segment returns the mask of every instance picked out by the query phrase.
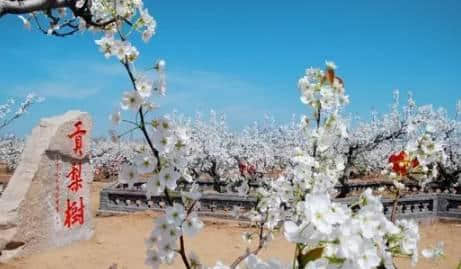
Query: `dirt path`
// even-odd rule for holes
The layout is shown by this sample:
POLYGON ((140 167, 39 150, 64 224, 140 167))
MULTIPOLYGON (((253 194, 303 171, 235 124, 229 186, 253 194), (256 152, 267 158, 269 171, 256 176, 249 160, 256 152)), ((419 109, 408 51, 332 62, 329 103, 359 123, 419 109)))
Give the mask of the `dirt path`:
MULTIPOLYGON (((95 235, 91 240, 77 243, 60 249, 54 249, 28 257, 12 260, 8 264, 0 265, 0 269, 93 269, 107 269, 111 264, 116 263, 123 269, 138 269, 149 268, 144 265, 145 252, 144 239, 152 228, 154 215, 146 213, 139 213, 124 216, 104 217, 95 217, 95 235)), ((216 260, 221 258, 225 262, 230 262, 245 251, 246 245, 241 239, 241 234, 248 229, 239 226, 238 222, 207 219, 205 229, 195 238, 186 238, 186 249, 194 250, 208 266, 214 264, 216 260)), ((425 261, 418 264, 415 268, 428 269, 455 269, 457 264, 461 259, 461 223, 436 223, 421 225, 421 247, 434 246, 438 239, 445 241, 447 258, 436 263, 425 261)), ((294 247, 278 236, 262 253, 262 257, 275 257, 287 262, 292 258, 294 247)), ((93 187, 93 205, 97 208, 100 183, 95 183, 93 187)), ((412 268, 407 260, 398 260, 399 269, 412 268)), ((183 268, 177 258, 177 263, 170 267, 163 268, 183 268)))

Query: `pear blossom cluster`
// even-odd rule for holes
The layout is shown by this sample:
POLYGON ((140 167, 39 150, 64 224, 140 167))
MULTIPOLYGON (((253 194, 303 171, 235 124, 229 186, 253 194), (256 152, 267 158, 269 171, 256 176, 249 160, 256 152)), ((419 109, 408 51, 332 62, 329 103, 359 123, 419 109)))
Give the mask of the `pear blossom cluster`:
MULTIPOLYGON (((139 0, 119 0, 115 1, 107 0, 92 1, 90 9, 93 16, 93 20, 100 21, 110 21, 111 18, 115 18, 114 22, 104 26, 103 30, 105 34, 101 39, 95 41, 106 58, 115 57, 123 63, 132 63, 139 57, 139 52, 127 39, 132 32, 139 32, 144 41, 148 42, 155 33, 156 29, 156 21, 149 13, 147 9, 143 7, 143 2, 139 0), (125 29, 118 24, 129 21, 130 30, 125 33, 121 32, 125 29), (119 35, 119 39, 114 36, 119 35)), ((142 78, 136 78, 137 93, 143 98, 150 95, 152 88, 152 83, 142 78)), ((160 62, 157 66, 161 72, 164 66, 164 62, 160 62)), ((81 3, 85 1, 80 0, 77 4, 81 3)), ((131 97, 139 99, 136 95, 131 97)), ((158 88, 163 85, 161 83, 158 88)))
POLYGON ((96 40, 96 44, 100 46, 101 53, 102 51, 107 59, 108 57, 114 56, 118 58, 118 60, 125 62, 125 61, 129 62, 133 62, 138 58, 139 54, 138 50, 128 42, 114 39, 113 35, 108 35, 99 40, 96 40))
MULTIPOLYGON (((144 6, 141 0, 78 0, 74 1, 57 1, 48 3, 44 1, 42 5, 37 5, 32 13, 27 8, 23 14, 17 16, 23 24, 25 29, 30 30, 34 24, 39 31, 45 34, 63 37, 88 30, 97 32, 102 31, 106 33, 109 39, 111 33, 116 33, 121 25, 127 23, 130 29, 128 33, 139 32, 144 41, 148 42, 156 32, 156 22, 149 12, 144 6)), ((128 43, 121 44, 115 41, 116 48, 121 50, 116 54, 124 54, 129 51, 128 55, 133 55, 138 54, 136 49, 128 43)), ((110 45, 110 39, 104 41, 109 41, 106 45, 110 45)))
POLYGON ((343 80, 335 75, 335 71, 336 67, 334 63, 330 62, 327 62, 327 69, 325 70, 310 68, 306 70, 306 74, 298 82, 298 86, 301 93, 301 102, 312 107, 315 110, 322 109, 327 110, 332 109, 336 109, 340 106, 348 103, 349 99, 344 93, 344 84, 343 80))
MULTIPOLYGON (((151 266, 151 268, 159 268, 159 264, 171 264, 178 254, 178 243, 180 236, 194 236, 203 228, 204 224, 198 217, 196 212, 192 212, 190 209, 186 211, 183 205, 175 202, 174 205, 170 206, 165 209, 165 215, 158 217, 155 221, 155 227, 145 242, 147 247, 146 264, 151 266)), ((198 268, 197 266, 201 264, 199 258, 193 253, 190 257, 192 268, 198 268)), ((194 202, 190 206, 193 207, 196 201, 190 200, 194 202)))
POLYGON ((441 144, 436 143, 432 138, 430 134, 426 133, 415 140, 411 140, 407 145, 405 150, 395 153, 389 157, 389 165, 387 170, 383 170, 384 174, 389 173, 390 177, 394 179, 394 185, 399 189, 403 189, 404 185, 398 181, 407 178, 415 180, 423 187, 438 176, 438 164, 443 164, 446 160, 446 156, 441 144))
MULTIPOLYGON (((332 201, 331 196, 333 192, 332 188, 336 183, 344 167, 344 159, 335 155, 333 148, 334 142, 328 143, 328 139, 323 140, 320 133, 313 136, 313 149, 307 152, 300 149, 295 150, 293 159, 296 164, 293 169, 270 184, 269 188, 258 189, 259 198, 258 209, 253 211, 253 221, 265 219, 265 227, 269 234, 279 223, 283 223, 283 230, 286 239, 296 245, 295 260, 292 264, 297 268, 394 268, 393 256, 410 256, 414 265, 418 259, 418 247, 419 236, 417 224, 412 220, 399 220, 392 222, 383 214, 383 207, 379 196, 374 196, 369 188, 360 197, 357 203, 350 206, 332 201)), ((312 104, 323 104, 322 97, 329 94, 319 95, 319 102, 310 102, 317 124, 312 127, 314 131, 325 128, 338 137, 347 135, 330 120, 340 108, 331 110, 330 106, 325 112, 318 106, 312 104)), ((327 83, 330 90, 334 90, 331 85, 337 78, 322 79, 322 73, 309 71, 307 75, 321 78, 314 80, 303 76, 302 81, 316 81, 311 87, 325 91, 322 87, 327 83)), ((264 262, 253 256, 247 258, 247 268, 289 268, 277 262, 264 262)), ((427 151, 427 155, 418 155, 423 161, 423 156, 431 158, 441 151, 427 151)), ((424 136, 418 140, 418 145, 431 145, 424 136)), ((328 63, 326 72, 334 68, 334 64, 328 63)), ((344 93, 344 89, 336 92, 344 93)))
POLYGON ((361 196, 357 205, 359 209, 352 212, 351 208, 344 205, 331 202, 329 194, 312 194, 298 206, 301 210, 299 218, 284 222, 284 235, 290 242, 301 244, 306 251, 321 250, 321 255, 310 268, 315 268, 319 264, 329 265, 329 268, 375 268, 383 264, 387 268, 394 268, 392 260, 393 255, 399 255, 404 254, 412 257, 413 261, 417 261, 418 255, 417 244, 419 239, 418 228, 414 221, 399 220, 395 224, 388 220, 382 213, 383 209, 379 197, 373 196, 369 188, 361 196))
MULTIPOLYGON (((296 245, 296 249, 294 265, 299 268, 376 268, 382 264, 386 268, 393 268, 392 256, 399 254, 411 256, 415 262, 417 258, 417 228, 412 221, 404 221, 393 223, 386 218, 379 197, 373 196, 370 188, 363 193, 354 208, 332 201, 333 187, 336 183, 341 172, 344 168, 344 159, 334 156, 335 151, 331 149, 334 142, 333 139, 323 139, 322 135, 340 137, 346 135, 337 119, 340 103, 336 104, 333 110, 330 105, 325 111, 318 104, 328 103, 322 98, 330 98, 329 90, 344 95, 344 89, 334 88, 342 86, 334 74, 335 65, 328 63, 326 74, 333 72, 333 77, 324 78, 324 73, 310 69, 300 81, 311 81, 311 87, 325 93, 317 96, 317 101, 309 102, 317 124, 311 127, 313 135, 313 149, 309 151, 295 150, 293 159, 297 165, 290 171, 272 183, 267 190, 258 190, 262 200, 258 205, 261 218, 267 220, 266 227, 269 231, 282 222, 285 238, 296 245), (322 129, 328 132, 314 132, 322 129), (284 206, 289 209, 281 211, 284 206)), ((303 97, 305 87, 302 82, 300 86, 303 97)), ((340 95, 336 100, 345 100, 348 98, 340 95)), ((281 266, 273 268, 285 268, 281 266)))
MULTIPOLYGON (((191 182, 191 177, 186 172, 186 162, 183 157, 188 149, 188 140, 189 138, 183 129, 177 127, 173 130, 165 120, 157 127, 153 127, 152 138, 153 143, 160 153, 160 171, 153 176, 147 183, 146 186, 147 196, 158 195, 162 193, 166 190, 173 191, 176 189, 178 180, 181 179, 191 182)), ((158 165, 150 162, 148 157, 141 155, 140 159, 138 159, 138 166, 146 166, 158 165)))
POLYGON ((153 146, 158 152, 156 157, 148 147, 138 147, 131 161, 128 160, 122 163, 118 175, 118 182, 131 188, 137 183, 142 183, 142 187, 146 190, 148 197, 162 194, 166 189, 170 191, 176 191, 177 183, 180 178, 191 182, 190 176, 186 172, 186 162, 183 157, 189 149, 188 144, 189 136, 183 128, 173 126, 168 118, 162 117, 151 121, 149 128, 149 138, 153 146), (142 181, 141 178, 148 178, 147 182, 142 181))

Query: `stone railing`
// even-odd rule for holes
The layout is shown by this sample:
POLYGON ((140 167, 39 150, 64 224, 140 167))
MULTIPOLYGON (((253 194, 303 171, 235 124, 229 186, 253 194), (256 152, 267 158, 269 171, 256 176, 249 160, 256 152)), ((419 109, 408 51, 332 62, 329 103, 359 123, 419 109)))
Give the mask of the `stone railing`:
MULTIPOLYGON (((98 212, 100 215, 127 212, 132 212, 148 210, 160 211, 164 209, 166 205, 166 200, 165 196, 154 196, 147 200, 144 190, 126 190, 114 189, 112 185, 111 187, 102 189, 100 193, 100 206, 98 212)), ((241 208, 242 212, 248 211, 256 205, 256 199, 252 197, 244 197, 233 194, 220 194, 204 194, 200 200, 200 206, 197 208, 200 215, 215 216, 225 218, 231 218, 229 212, 235 205, 241 208)), ((181 197, 177 194, 171 193, 170 198, 175 202, 181 202, 181 197)))
MULTIPOLYGON (((420 194, 425 193, 423 194, 438 193, 444 193, 459 194, 459 188, 446 188, 438 185, 434 183, 430 183, 423 188, 416 183, 410 182, 412 183, 405 182, 405 187, 406 185, 407 190, 415 194, 420 194)), ((362 182, 358 181, 346 183, 350 193, 362 192, 369 188, 376 190, 383 187, 389 189, 393 189, 394 185, 392 181, 388 180, 373 180, 375 181, 362 182)), ((335 187, 338 191, 345 187, 337 185, 339 186, 335 187)))
MULTIPOLYGON (((361 193, 362 192, 369 188, 376 191, 380 188, 393 189, 395 185, 389 180, 384 180, 374 179, 376 180, 360 181, 351 181, 347 183, 348 193, 353 194, 361 193)), ((460 189, 453 188, 449 189, 442 188, 435 184, 429 184, 423 190, 417 183, 405 183, 408 191, 414 194, 446 193, 450 193, 454 194, 459 193, 460 189)), ((235 187, 231 187, 231 192, 228 192, 227 183, 223 181, 215 181, 197 180, 195 181, 199 186, 201 191, 206 192, 211 191, 219 193, 224 193, 237 194, 237 191, 235 187)), ((191 184, 185 181, 178 181, 178 191, 188 190, 190 188, 191 184)), ((263 184, 259 182, 248 182, 250 193, 254 192, 259 187, 263 186, 263 184)), ((127 185, 123 186, 120 184, 114 184, 112 188, 123 190, 127 190, 127 185)), ((145 182, 139 182, 134 185, 134 190, 142 190, 141 186, 145 182)), ((334 188, 339 192, 346 187, 338 185, 334 188)))
MULTIPOLYGON (((399 200, 397 211, 398 218, 414 218, 418 219, 431 218, 446 218, 461 219, 461 195, 444 193, 435 193, 431 194, 416 194, 404 197, 399 200)), ((104 215, 125 212, 132 212, 148 210, 155 210, 159 211, 165 209, 166 201, 164 196, 153 196, 151 199, 147 199, 143 190, 128 190, 116 189, 113 185, 103 189, 100 194, 100 204, 99 213, 104 215)), ((204 194, 200 201, 199 214, 201 215, 228 218, 234 218, 228 213, 236 206, 240 207, 243 214, 255 206, 257 202, 256 198, 239 196, 235 194, 204 194)), ((382 199, 385 215, 390 216, 393 205, 392 199, 382 199)), ((351 204, 356 201, 357 197, 348 197, 350 198, 337 199, 338 202, 351 204)), ((172 201, 181 202, 181 197, 177 194, 171 194, 172 201)))
MULTIPOLYGON (((405 196, 399 199, 397 207, 397 216, 400 218, 413 218, 417 219, 432 218, 444 218, 461 219, 461 195, 457 194, 437 193, 433 193, 431 194, 416 194, 405 196)), ((383 198, 382 200, 385 215, 390 217, 393 206, 393 199, 383 198)), ((350 198, 337 199, 336 201, 350 204, 356 201, 357 197, 348 197, 350 198)))

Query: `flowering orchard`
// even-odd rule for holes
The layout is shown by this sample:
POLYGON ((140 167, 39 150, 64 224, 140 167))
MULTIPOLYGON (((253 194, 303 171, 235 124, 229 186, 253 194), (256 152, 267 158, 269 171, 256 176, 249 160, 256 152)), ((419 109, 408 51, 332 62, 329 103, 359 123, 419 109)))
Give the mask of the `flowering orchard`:
MULTIPOLYGON (((245 180, 263 180, 274 177, 281 171, 293 166, 290 156, 293 148, 310 148, 312 141, 305 138, 302 126, 303 121, 299 122, 294 116, 288 124, 279 124, 269 116, 262 122, 247 127, 240 133, 229 131, 225 115, 211 111, 208 116, 197 114, 195 118, 191 119, 174 113, 168 116, 174 125, 183 127, 193 142, 184 157, 187 161, 187 173, 194 178, 204 177, 219 181, 231 182, 238 185, 245 180)), ((429 105, 417 106, 411 94, 404 105, 399 105, 399 95, 397 90, 394 94, 394 102, 389 113, 382 115, 372 114, 371 121, 344 119, 347 121, 356 121, 353 127, 347 126, 348 137, 337 137, 333 146, 337 155, 344 156, 345 168, 339 180, 346 187, 342 189, 347 192, 347 178, 372 174, 379 177, 379 172, 386 169, 388 156, 406 147, 407 143, 425 131, 444 149, 446 160, 437 164, 439 169, 432 184, 447 189, 455 189, 459 192, 459 178, 461 174, 460 142, 461 128, 460 120, 461 110, 461 102, 459 103, 456 116, 452 119, 443 108, 435 109, 429 105)), ((119 173, 122 164, 132 162, 136 154, 145 147, 140 140, 119 139, 119 135, 112 131, 112 139, 98 138, 93 140, 91 150, 91 160, 96 176, 105 178, 116 177, 119 173)), ((3 137, 0 147, 1 157, 12 171, 17 165, 23 145, 22 140, 13 136, 3 137)))
MULTIPOLYGON (((147 119, 156 109, 155 99, 166 94, 165 61, 159 60, 154 64, 155 76, 154 80, 134 67, 140 52, 128 40, 138 32, 146 43, 155 34, 156 23, 140 0, 38 0, 10 1, 0 0, 0 15, 17 14, 27 28, 31 28, 30 20, 46 35, 65 36, 81 31, 89 30, 102 33, 96 43, 106 58, 116 58, 125 69, 133 89, 122 93, 120 109, 115 111, 110 117, 118 131, 113 130, 113 139, 117 140, 126 134, 136 131, 143 136, 143 146, 117 160, 121 167, 120 182, 131 186, 140 175, 150 177, 145 186, 148 196, 163 195, 167 201, 165 214, 157 218, 154 226, 146 241, 146 263, 154 269, 180 258, 185 268, 275 268, 361 268, 395 268, 393 257, 406 255, 416 264, 419 254, 418 245, 419 237, 417 224, 410 220, 389 220, 385 217, 380 199, 369 190, 365 191, 354 205, 348 206, 332 201, 335 186, 355 163, 371 163, 376 167, 382 167, 394 178, 397 188, 395 202, 401 195, 399 185, 404 177, 426 184, 439 175, 459 175, 459 148, 451 148, 450 141, 459 141, 459 122, 448 120, 442 111, 434 111, 429 107, 417 107, 411 99, 403 112, 396 107, 389 115, 360 126, 352 135, 342 112, 343 107, 349 103, 344 81, 338 76, 334 62, 327 62, 325 69, 308 68, 298 84, 302 101, 312 113, 302 118, 301 124, 291 125, 274 132, 268 132, 259 126, 250 127, 238 138, 231 134, 217 115, 212 115, 211 124, 193 123, 178 118, 157 116, 147 119), (255 176, 258 169, 268 169, 277 166, 283 168, 278 177, 257 190, 258 204, 247 216, 258 228, 258 233, 245 233, 247 239, 255 238, 259 243, 255 249, 248 250, 228 265, 218 262, 210 267, 205 266, 194 252, 188 249, 186 238, 199 234, 204 225, 196 212, 201 194, 194 184, 190 191, 181 193, 183 203, 173 203, 169 193, 175 190, 180 179, 193 183, 195 175, 204 172, 232 180, 245 181, 255 176), (285 239, 296 246, 293 260, 289 265, 274 260, 264 261, 258 258, 258 252, 267 247, 277 231, 283 232, 285 239)), ((423 252, 428 258, 442 255, 441 246, 423 252)), ((108 155, 103 151, 96 151, 95 156, 108 155)), ((247 188, 241 187, 241 193, 248 192, 247 188)))
POLYGON ((458 187, 461 173, 459 145, 461 132, 461 101, 457 102, 455 118, 450 118, 446 110, 442 108, 436 110, 430 105, 418 106, 410 94, 406 104, 401 110, 399 104, 399 92, 394 93, 394 102, 390 113, 380 117, 373 115, 371 122, 361 123, 351 131, 352 135, 342 141, 341 150, 347 158, 346 165, 346 174, 349 167, 362 166, 362 170, 375 171, 385 169, 388 156, 401 150, 415 148, 418 137, 425 136, 426 141, 433 141, 429 143, 430 149, 424 148, 424 150, 437 151, 441 149, 444 153, 444 159, 435 163, 438 168, 433 170, 435 179, 436 183, 446 186, 458 187))
MULTIPOLYGON (((187 174, 195 179, 203 177, 238 185, 247 180, 262 181, 276 177, 280 172, 293 167, 294 163, 290 157, 295 147, 304 150, 312 148, 313 140, 306 138, 305 117, 299 121, 294 116, 288 124, 279 124, 269 116, 262 123, 255 123, 238 133, 229 130, 225 115, 212 111, 206 116, 198 114, 192 119, 174 113, 166 117, 174 125, 183 128, 191 140, 189 148, 183 156, 187 163, 187 174)), ((429 105, 418 106, 410 94, 405 105, 400 105, 397 90, 394 94, 394 102, 389 113, 382 115, 372 114, 371 120, 358 120, 352 127, 345 123, 348 135, 335 138, 331 150, 344 159, 344 167, 338 181, 346 186, 343 190, 347 191, 347 179, 367 175, 378 177, 380 172, 387 169, 389 156, 406 149, 409 142, 414 141, 423 134, 432 139, 437 147, 444 150, 444 161, 437 162, 438 169, 434 170, 433 180, 430 184, 449 189, 460 190, 461 162, 460 142, 461 132, 461 108, 459 104, 455 118, 451 118, 443 108, 435 109, 429 105)), ((97 173, 114 176, 118 175, 122 163, 134 161, 134 156, 145 147, 142 142, 129 140, 114 141, 119 137, 114 133, 112 139, 99 139, 94 142, 92 148, 92 161, 97 173)), ((343 115, 345 122, 353 121, 343 115)))
MULTIPOLYGON (((262 181, 268 178, 272 178, 280 172, 293 165, 290 156, 293 148, 309 148, 311 141, 306 139, 301 124, 294 116, 288 124, 279 124, 269 116, 263 121, 247 127, 241 132, 232 132, 228 127, 225 115, 212 111, 207 115, 197 114, 195 118, 191 119, 174 113, 168 116, 174 125, 183 127, 193 142, 190 149, 186 154, 188 173, 194 178, 202 177, 239 184, 245 179, 262 181)), ((412 137, 426 129, 433 130, 430 134, 444 150, 446 161, 438 165, 438 173, 432 184, 446 189, 453 188, 460 190, 458 180, 461 173, 460 142, 461 126, 460 121, 461 105, 456 118, 450 118, 443 108, 435 110, 431 105, 417 106, 411 95, 403 106, 399 105, 398 92, 394 92, 394 103, 390 112, 381 116, 373 113, 370 121, 346 119, 349 121, 358 121, 352 127, 348 126, 348 137, 337 138, 334 147, 337 155, 342 155, 345 161, 345 168, 339 180, 347 186, 347 178, 374 175, 379 178, 379 173, 386 168, 389 155, 404 149, 412 137)), ((119 173, 122 164, 133 161, 135 156, 144 146, 142 141, 124 138, 118 139, 118 135, 112 132, 112 139, 97 138, 92 141, 91 152, 91 163, 98 178, 115 178, 119 173)), ((2 158, 12 170, 17 165, 23 145, 23 140, 11 135, 2 139, 0 149, 2 158)))

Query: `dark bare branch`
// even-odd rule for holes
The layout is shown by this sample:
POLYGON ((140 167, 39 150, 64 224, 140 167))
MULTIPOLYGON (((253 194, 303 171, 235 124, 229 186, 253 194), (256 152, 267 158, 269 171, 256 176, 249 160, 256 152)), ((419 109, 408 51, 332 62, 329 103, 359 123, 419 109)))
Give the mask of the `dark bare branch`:
POLYGON ((57 8, 69 7, 75 5, 75 0, 26 0, 20 1, 0 0, 0 17, 6 14, 25 14, 30 13, 36 11, 40 11, 57 8))

